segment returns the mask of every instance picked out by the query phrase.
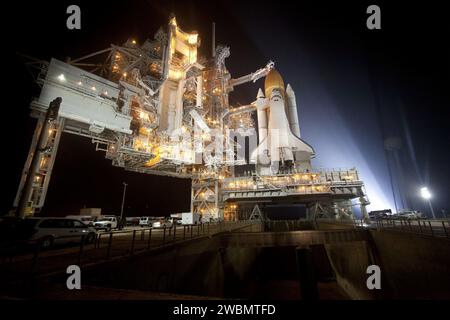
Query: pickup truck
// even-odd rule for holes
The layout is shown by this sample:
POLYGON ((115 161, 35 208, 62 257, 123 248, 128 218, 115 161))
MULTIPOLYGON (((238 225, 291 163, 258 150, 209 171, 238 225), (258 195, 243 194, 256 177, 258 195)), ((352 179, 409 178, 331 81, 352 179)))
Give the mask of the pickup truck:
POLYGON ((118 221, 117 217, 113 216, 102 216, 104 217, 100 217, 94 224, 94 228, 98 230, 104 230, 107 232, 112 230, 118 228, 118 221))

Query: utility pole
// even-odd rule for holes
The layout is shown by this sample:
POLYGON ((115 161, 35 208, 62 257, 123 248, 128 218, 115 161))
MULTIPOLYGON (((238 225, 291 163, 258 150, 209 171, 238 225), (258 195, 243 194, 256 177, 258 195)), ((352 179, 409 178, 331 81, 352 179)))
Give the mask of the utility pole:
POLYGON ((428 189, 427 187, 422 187, 420 190, 421 195, 423 199, 427 200, 429 205, 430 209, 433 219, 437 219, 436 218, 431 202, 432 195, 428 189))
POLYGON ((123 219, 123 215, 125 199, 127 185, 128 185, 127 183, 123 182, 123 194, 121 208, 121 212, 120 216, 121 218, 121 222, 123 219))

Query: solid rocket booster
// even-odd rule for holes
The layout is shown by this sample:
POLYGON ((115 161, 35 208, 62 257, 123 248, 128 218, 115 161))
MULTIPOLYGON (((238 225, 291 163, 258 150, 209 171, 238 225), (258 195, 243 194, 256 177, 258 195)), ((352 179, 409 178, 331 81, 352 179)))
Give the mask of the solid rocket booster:
MULTIPOLYGON (((267 136, 267 119, 266 110, 258 110, 257 113, 258 125, 259 141, 262 142, 267 136)), ((257 99, 257 103, 261 101, 262 102, 263 102, 265 98, 263 93, 261 89, 258 90, 257 99)))
POLYGON ((298 116, 297 109, 295 93, 290 85, 291 84, 288 84, 286 90, 288 109, 289 125, 292 132, 296 137, 300 138, 300 132, 298 116))

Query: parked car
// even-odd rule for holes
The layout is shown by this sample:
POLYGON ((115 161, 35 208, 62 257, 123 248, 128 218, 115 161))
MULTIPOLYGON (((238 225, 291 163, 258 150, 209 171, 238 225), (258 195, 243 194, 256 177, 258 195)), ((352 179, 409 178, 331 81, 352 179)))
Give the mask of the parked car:
POLYGON ((140 218, 138 217, 127 217, 125 218, 126 220, 126 226, 136 226, 140 225, 140 218))
POLYGON ((401 212, 395 215, 395 219, 400 220, 414 220, 419 218, 415 212, 401 212))
POLYGON ((428 219, 428 217, 423 213, 419 211, 416 213, 418 219, 428 219))
POLYGON ((94 224, 95 229, 105 230, 107 232, 112 231, 110 230, 118 228, 118 220, 116 216, 102 216, 104 217, 100 217, 94 224))
POLYGON ((390 215, 392 215, 392 213, 391 209, 386 209, 382 210, 370 211, 368 215, 369 215, 369 218, 374 219, 385 219, 389 218, 390 215))
POLYGON ((174 224, 170 221, 166 219, 159 219, 155 221, 154 221, 152 225, 153 228, 162 228, 166 227, 167 228, 171 228, 173 225, 174 224))
POLYGON ((403 219, 413 220, 422 219, 425 217, 422 212, 416 210, 412 210, 406 209, 399 212, 399 216, 403 219))
POLYGON ((19 233, 18 237, 32 244, 39 242, 42 249, 47 249, 56 244, 77 243, 81 242, 83 238, 88 243, 93 243, 96 236, 96 230, 89 226, 78 220, 65 218, 26 218, 21 224, 19 228, 19 233))
POLYGON ((152 217, 144 216, 139 219, 139 225, 142 227, 151 227, 153 225, 154 219, 150 218, 152 217))
POLYGON ((171 222, 176 224, 178 225, 182 225, 182 218, 174 217, 175 218, 171 218, 171 222))
POLYGON ((94 216, 84 215, 67 215, 66 218, 78 220, 90 226, 94 226, 95 221, 95 217, 94 216))

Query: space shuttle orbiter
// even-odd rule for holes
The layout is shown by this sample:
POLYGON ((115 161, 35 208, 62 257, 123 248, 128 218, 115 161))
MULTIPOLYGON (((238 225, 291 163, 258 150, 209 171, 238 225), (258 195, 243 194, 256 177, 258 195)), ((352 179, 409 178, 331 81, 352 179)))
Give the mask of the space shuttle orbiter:
POLYGON ((265 96, 260 88, 259 89, 256 102, 258 122, 258 128, 259 144, 251 156, 251 161, 256 163, 258 169, 261 174, 269 174, 278 173, 280 169, 296 169, 302 171, 311 169, 311 159, 314 155, 314 151, 312 147, 300 138, 300 132, 295 95, 290 85, 285 89, 283 80, 280 74, 273 68, 267 75, 265 79, 265 96))

